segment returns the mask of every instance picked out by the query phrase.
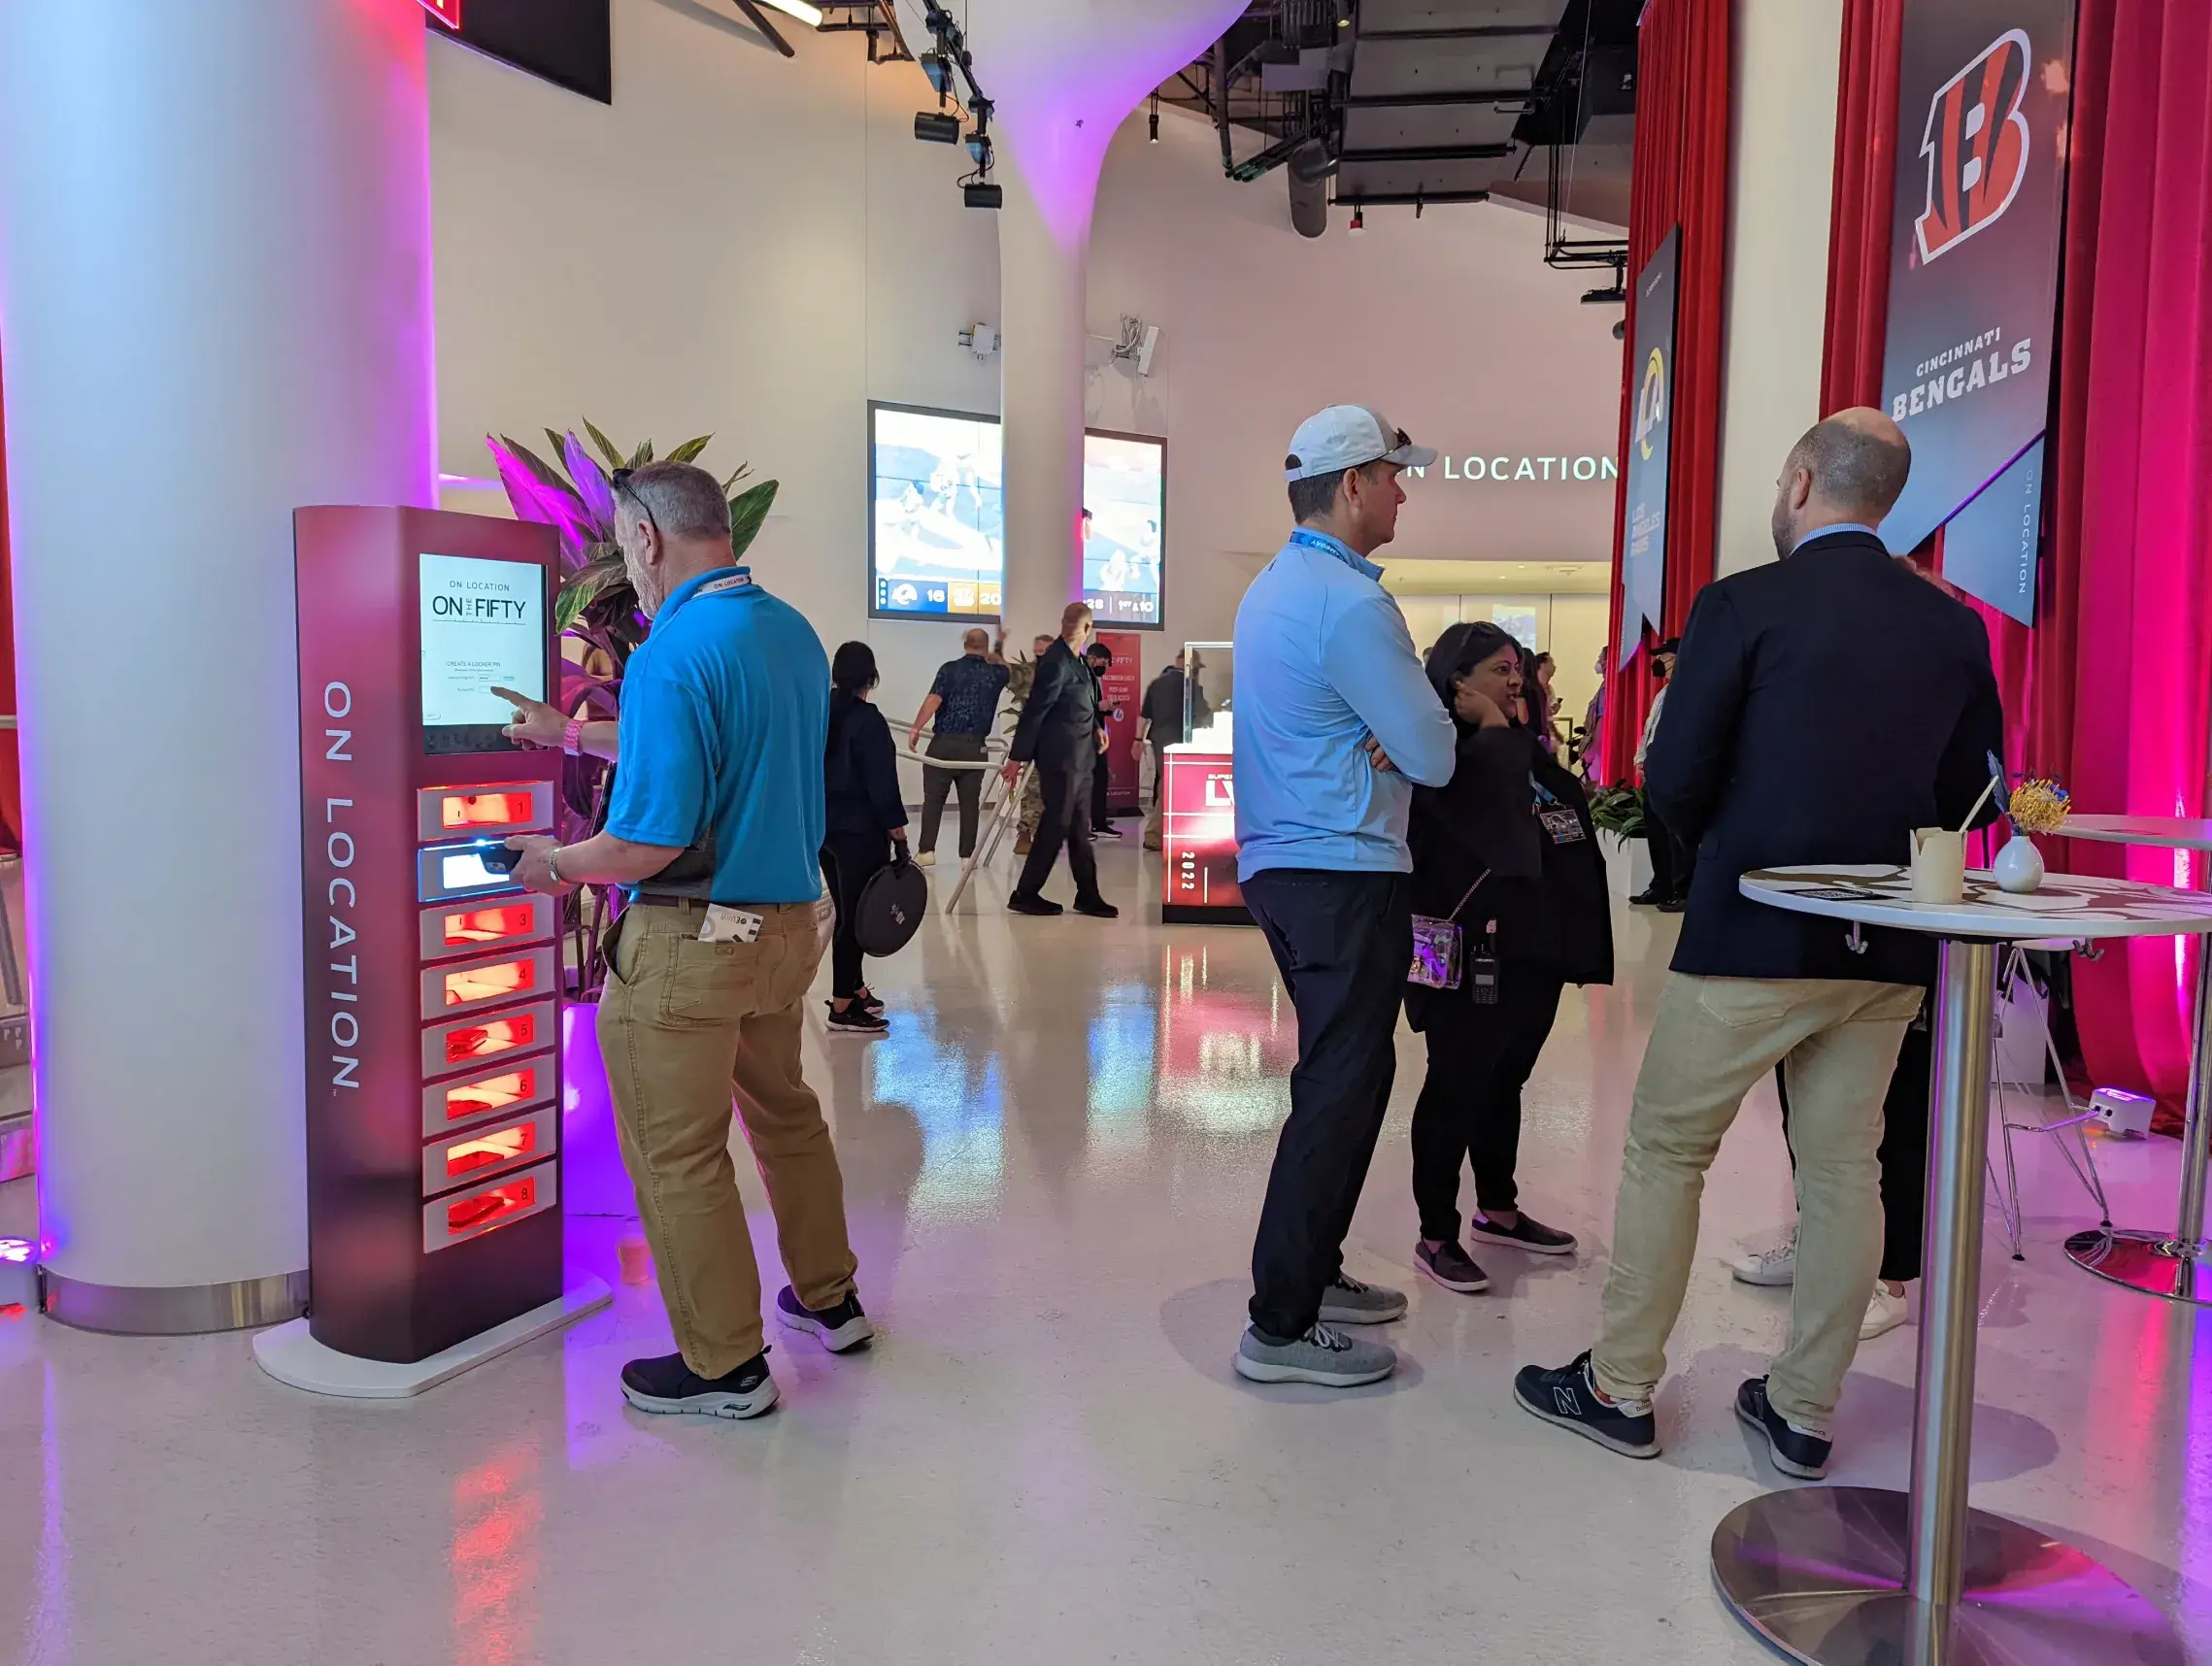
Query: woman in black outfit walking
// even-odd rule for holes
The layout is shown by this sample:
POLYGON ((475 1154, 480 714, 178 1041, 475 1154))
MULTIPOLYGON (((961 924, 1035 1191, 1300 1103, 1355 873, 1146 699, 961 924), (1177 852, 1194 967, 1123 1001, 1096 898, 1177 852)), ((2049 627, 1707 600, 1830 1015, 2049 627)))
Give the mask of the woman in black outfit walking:
POLYGON ((1466 1228, 1474 1239, 1545 1254, 1571 1254, 1577 1241, 1520 1211, 1516 1182, 1522 1092, 1555 1022, 1563 984, 1611 983, 1613 952, 1607 883, 1582 786, 1539 743, 1521 696, 1533 672, 1517 641, 1495 625, 1476 622, 1448 629, 1426 660, 1429 679, 1453 711, 1459 737, 1458 767, 1447 787, 1416 789, 1409 836, 1415 914, 1442 920, 1458 913, 1466 965, 1458 990, 1409 985, 1408 1019, 1426 1038, 1429 1065, 1412 1125, 1413 1185, 1421 1217, 1420 1271, 1446 1288, 1472 1294, 1488 1287, 1488 1278, 1461 1246, 1458 1194, 1461 1162, 1472 1161, 1477 1208, 1466 1228), (1482 977, 1494 974, 1494 1004, 1474 998, 1482 977))
POLYGON ((897 775, 895 745, 887 721, 868 698, 879 681, 876 659, 867 644, 848 641, 836 650, 831 666, 832 688, 825 753, 826 816, 821 866, 837 909, 832 952, 833 983, 827 1026, 833 1031, 879 1035, 888 1029, 883 1007, 865 985, 856 930, 858 900, 869 880, 891 861, 893 841, 903 846, 908 818, 897 775))

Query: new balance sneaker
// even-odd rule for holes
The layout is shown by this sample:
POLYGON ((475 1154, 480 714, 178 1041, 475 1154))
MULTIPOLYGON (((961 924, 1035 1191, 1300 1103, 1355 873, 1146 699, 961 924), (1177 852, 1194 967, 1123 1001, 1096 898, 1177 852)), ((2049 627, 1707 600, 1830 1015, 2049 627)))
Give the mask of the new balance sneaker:
POLYGON ((629 1361, 620 1379, 624 1398, 637 1410, 657 1415, 695 1415, 729 1419, 750 1419, 763 1415, 777 1403, 778 1391, 763 1351, 725 1376, 708 1381, 690 1370, 680 1353, 629 1361))
POLYGON ((1469 1222, 1468 1235, 1478 1241, 1513 1248, 1539 1254, 1571 1255, 1578 1248, 1577 1240, 1570 1234, 1549 1227, 1522 1212, 1513 1226, 1503 1226, 1477 1212, 1469 1222))
POLYGON ((1620 1454, 1645 1460, 1660 1454, 1651 1402, 1607 1402, 1598 1393, 1591 1370, 1591 1354, 1586 1351, 1565 1367, 1552 1369, 1525 1367, 1515 1378, 1515 1396, 1523 1409, 1542 1419, 1577 1433, 1620 1454))
POLYGON ((1006 906, 1010 912, 1044 917, 1059 916, 1064 911, 1060 905, 1038 896, 1017 892, 1010 894, 1006 906))
POLYGON ((841 1302, 826 1310, 810 1310, 803 1305, 788 1284, 780 1291, 776 1303, 780 1321, 788 1328, 816 1335, 830 1352, 841 1353, 860 1347, 871 1340, 875 1332, 855 1292, 850 1292, 841 1302))
POLYGON ((1247 1380, 1262 1383, 1303 1383, 1331 1387, 1353 1387, 1379 1381, 1394 1372, 1398 1357, 1390 1347, 1350 1337, 1319 1320, 1298 1338, 1280 1342, 1247 1326, 1233 1362, 1235 1371, 1247 1380))
POLYGON ((1782 1244, 1765 1250, 1747 1253, 1729 1262, 1732 1277, 1738 1282, 1757 1286, 1786 1286, 1793 1283, 1798 1232, 1794 1229, 1782 1244))
POLYGON ((1743 1422, 1765 1440, 1773 1466, 1783 1474, 1796 1479, 1817 1481, 1825 1478, 1832 1448, 1831 1440, 1797 1429, 1774 1410, 1768 1398, 1766 1378, 1747 1379, 1740 1386, 1735 1403, 1736 1414, 1743 1422))
POLYGON ((1877 1281, 1860 1329, 1860 1341, 1871 1340, 1908 1323, 1908 1296, 1903 1293, 1892 1294, 1886 1283, 1877 1281))
POLYGON ((1370 1285, 1341 1274, 1324 1293, 1318 1316, 1323 1322, 1359 1325, 1389 1322, 1402 1317, 1409 1307, 1407 1297, 1401 1292, 1382 1286, 1370 1285))
POLYGON ((825 1026, 829 1032, 878 1036, 888 1033, 888 1025, 886 1017, 855 999, 841 1010, 831 1004, 825 1026))
POLYGON ((1470 1294, 1485 1291, 1491 1286, 1489 1277, 1466 1253, 1457 1240, 1434 1243, 1423 1241, 1417 1245, 1415 1255, 1417 1269, 1435 1283, 1455 1292, 1470 1294))

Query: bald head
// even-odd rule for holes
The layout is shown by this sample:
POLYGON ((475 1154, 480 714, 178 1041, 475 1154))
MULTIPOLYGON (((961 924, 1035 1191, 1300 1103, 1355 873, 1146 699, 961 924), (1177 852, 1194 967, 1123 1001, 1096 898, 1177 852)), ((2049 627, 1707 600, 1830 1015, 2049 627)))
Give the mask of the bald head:
POLYGON ((1909 443, 1896 423, 1880 411, 1861 407, 1838 412, 1808 430, 1791 450, 1780 477, 1772 527, 1778 550, 1786 557, 1805 537, 1825 526, 1851 523, 1878 527, 1899 497, 1908 479, 1911 459, 1909 443))
POLYGON ((985 654, 989 650, 990 641, 989 634, 985 629, 978 627, 967 630, 963 637, 963 650, 968 655, 985 654))

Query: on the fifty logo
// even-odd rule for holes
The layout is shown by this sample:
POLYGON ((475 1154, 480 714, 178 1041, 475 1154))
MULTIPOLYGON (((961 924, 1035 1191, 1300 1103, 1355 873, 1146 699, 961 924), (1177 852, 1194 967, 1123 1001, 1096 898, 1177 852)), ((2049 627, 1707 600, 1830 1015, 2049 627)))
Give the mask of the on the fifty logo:
POLYGON ((2026 178, 2030 132, 2021 107, 2027 91, 2031 49, 2028 34, 2016 28, 2001 35, 1932 95, 1921 150, 1927 171, 1926 207, 1914 223, 1921 262, 1930 262, 1997 220, 2010 206, 2026 178))

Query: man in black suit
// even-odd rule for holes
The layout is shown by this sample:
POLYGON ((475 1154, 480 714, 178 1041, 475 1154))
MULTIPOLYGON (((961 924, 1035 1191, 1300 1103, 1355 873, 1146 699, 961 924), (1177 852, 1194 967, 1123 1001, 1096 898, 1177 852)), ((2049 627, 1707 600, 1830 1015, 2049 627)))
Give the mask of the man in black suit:
POLYGON ((1042 653, 1009 750, 1008 782, 1016 781, 1022 763, 1036 763, 1045 807, 1024 866, 1007 906, 1016 913, 1056 916, 1063 909, 1039 894, 1064 842, 1077 889, 1075 912, 1104 918, 1116 917, 1119 911, 1099 894, 1090 825, 1091 782, 1107 738, 1100 718, 1096 681, 1080 654, 1092 630, 1092 612, 1082 603, 1071 603, 1063 614, 1061 636, 1042 653))
POLYGON ((1988 781, 1987 755, 2002 750, 2002 714, 1983 628, 1971 613, 1891 557, 1875 530, 1903 488, 1911 460, 1904 435, 1884 414, 1860 408, 1827 418, 1796 443, 1780 477, 1772 530, 1783 560, 1716 582, 1697 596, 1648 765, 1648 788, 1669 826, 1698 853, 1688 912, 1637 1083, 1623 1170, 1600 1341, 1567 1368, 1523 1370, 1515 1389, 1525 1409, 1633 1457, 1659 1454, 1652 1402, 1693 1265, 1703 1179, 1748 1087, 1787 1057, 1801 1226, 1790 1345, 1766 1376, 1742 1384, 1736 1408, 1787 1475, 1814 1479, 1826 1472, 1832 1416, 1876 1276, 1883 1224, 1876 1157, 1886 1086, 1932 969, 1932 945, 1919 934, 1867 929, 1863 954, 1851 951, 1841 923, 1773 909, 1741 896, 1738 880, 1750 870, 1802 863, 1907 863, 1913 828, 1961 825, 1988 781))

